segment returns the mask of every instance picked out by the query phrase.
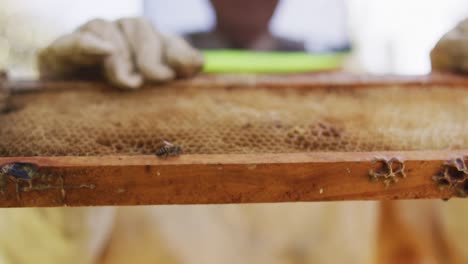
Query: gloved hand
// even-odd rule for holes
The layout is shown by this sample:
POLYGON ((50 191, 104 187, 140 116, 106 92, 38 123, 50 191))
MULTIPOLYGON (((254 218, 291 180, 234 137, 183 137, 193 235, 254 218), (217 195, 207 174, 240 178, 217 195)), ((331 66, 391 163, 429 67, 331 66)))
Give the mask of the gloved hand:
POLYGON ((140 87, 144 81, 153 82, 166 82, 179 77, 182 78, 191 76, 200 71, 203 65, 203 56, 180 37, 162 34, 152 26, 150 22, 142 18, 126 18, 112 22, 100 19, 93 20, 83 25, 72 33, 59 38, 43 50, 39 51, 38 58, 39 71, 41 78, 56 79, 72 77, 80 74, 87 73, 102 74, 111 84, 124 89, 134 89, 140 87))
POLYGON ((430 56, 433 70, 468 74, 468 19, 464 19, 458 25, 443 36, 432 50, 430 56))

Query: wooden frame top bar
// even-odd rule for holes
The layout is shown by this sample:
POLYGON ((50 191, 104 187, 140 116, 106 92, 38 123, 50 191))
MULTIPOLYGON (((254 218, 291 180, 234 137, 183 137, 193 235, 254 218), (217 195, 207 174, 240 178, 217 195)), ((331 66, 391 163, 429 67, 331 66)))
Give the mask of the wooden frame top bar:
MULTIPOLYGON (((238 86, 254 85, 261 87, 282 87, 287 86, 293 88, 300 88, 327 87, 331 88, 342 87, 349 87, 354 88, 374 86, 381 86, 404 85, 409 87, 416 86, 435 85, 458 86, 468 86, 468 77, 445 73, 433 73, 429 75, 361 75, 339 72, 325 72, 321 73, 281 74, 274 75, 250 74, 236 75, 222 74, 201 74, 191 79, 179 80, 170 83, 170 85, 185 85, 198 86, 209 85, 238 86)), ((15 92, 28 91, 32 91, 42 89, 62 89, 66 88, 77 89, 82 86, 91 87, 109 88, 109 85, 99 81, 73 80, 45 80, 41 81, 21 80, 14 80, 6 83, 7 88, 15 92)), ((148 87, 153 86, 149 83, 148 87)))

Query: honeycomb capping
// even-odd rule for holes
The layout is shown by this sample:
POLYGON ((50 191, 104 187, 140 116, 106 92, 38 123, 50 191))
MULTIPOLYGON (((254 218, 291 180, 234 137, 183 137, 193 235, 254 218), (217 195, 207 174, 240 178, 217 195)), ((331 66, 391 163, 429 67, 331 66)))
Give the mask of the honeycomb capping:
POLYGON ((392 184, 397 183, 399 178, 406 178, 405 167, 404 161, 398 158, 394 157, 389 159, 381 157, 376 157, 373 162, 374 164, 376 163, 380 164, 378 168, 371 169, 369 172, 369 179, 372 181, 382 181, 386 188, 392 184))
POLYGON ((437 185, 441 188, 448 188, 453 191, 457 196, 462 197, 466 197, 468 193, 468 157, 466 156, 452 159, 445 162, 441 167, 439 173, 432 177, 434 181, 436 181, 437 185))

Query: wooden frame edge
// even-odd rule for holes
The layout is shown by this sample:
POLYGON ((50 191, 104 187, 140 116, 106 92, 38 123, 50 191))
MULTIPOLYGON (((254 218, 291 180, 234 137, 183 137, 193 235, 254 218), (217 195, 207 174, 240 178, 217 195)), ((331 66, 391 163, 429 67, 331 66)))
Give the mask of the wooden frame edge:
POLYGON ((181 204, 258 203, 313 201, 370 200, 433 198, 446 199, 456 195, 450 188, 441 189, 433 179, 434 175, 438 174, 445 162, 468 154, 468 150, 451 151, 329 152, 274 154, 198 155, 184 155, 163 160, 153 156, 56 157, 0 157, 0 165, 16 163, 32 163, 38 168, 31 182, 32 190, 28 181, 15 181, 14 177, 4 177, 3 191, 0 195, 0 207, 73 206, 181 204), (402 161, 405 167, 406 178, 398 177, 398 182, 387 185, 381 181, 370 181, 369 172, 384 165, 382 160, 389 160, 393 158, 402 161))

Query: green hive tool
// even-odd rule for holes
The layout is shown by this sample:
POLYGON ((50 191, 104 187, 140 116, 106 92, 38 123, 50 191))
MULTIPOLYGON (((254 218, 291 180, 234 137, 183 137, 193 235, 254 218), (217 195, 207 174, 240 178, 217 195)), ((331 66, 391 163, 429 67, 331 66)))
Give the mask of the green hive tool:
POLYGON ((235 50, 205 50, 203 53, 205 60, 205 65, 203 71, 207 73, 226 73, 230 72, 235 73, 282 73, 305 72, 330 70, 339 69, 342 65, 347 53, 346 52, 338 53, 314 54, 303 52, 263 52, 235 50))

